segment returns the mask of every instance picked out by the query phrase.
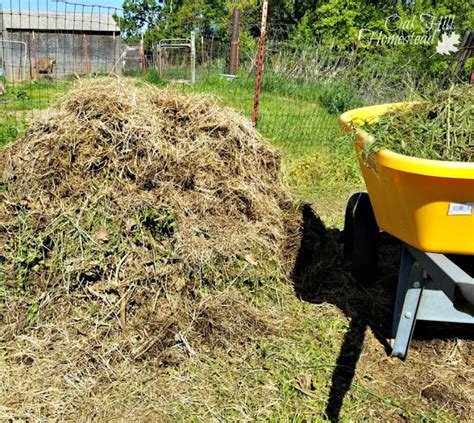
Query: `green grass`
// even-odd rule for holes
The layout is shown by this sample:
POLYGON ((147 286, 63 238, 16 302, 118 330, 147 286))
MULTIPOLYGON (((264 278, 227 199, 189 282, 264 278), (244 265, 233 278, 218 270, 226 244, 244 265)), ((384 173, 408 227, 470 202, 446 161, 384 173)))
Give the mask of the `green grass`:
POLYGON ((44 80, 38 80, 40 81, 27 82, 16 84, 6 84, 6 88, 7 94, 1 98, 0 109, 2 112, 21 111, 40 109, 46 108, 61 94, 67 91, 72 84, 69 82, 55 82, 44 80))
POLYGON ((29 119, 34 116, 34 112, 48 107, 70 88, 72 82, 56 82, 45 80, 39 80, 13 84, 5 82, 6 94, 0 98, 0 149, 4 146, 19 136, 26 127, 29 119))
POLYGON ((17 138, 22 132, 25 128, 26 124, 22 119, 18 119, 14 117, 5 117, 0 119, 0 149, 7 145, 9 143, 17 138))
MULTIPOLYGON (((279 287, 280 300, 278 306, 275 300, 260 294, 252 294, 259 307, 270 309, 278 317, 291 316, 289 322, 282 324, 280 334, 271 339, 254 342, 248 350, 234 354, 230 351, 228 355, 213 354, 208 357, 197 356, 166 372, 167 403, 164 410, 175 420, 186 420, 193 416, 194 421, 220 420, 224 421, 319 422, 327 421, 325 413, 342 342, 350 330, 349 321, 331 304, 322 304, 317 307, 296 299, 290 289, 279 287)), ((457 420, 439 406, 421 407, 419 398, 399 395, 396 390, 382 390, 380 386, 391 381, 377 381, 376 370, 370 365, 359 369, 346 395, 339 418, 341 422, 361 421, 371 416, 367 421, 378 421, 383 418, 392 421, 444 422, 457 420)), ((401 371, 407 372, 402 363, 393 361, 391 365, 395 374, 401 371)), ((381 353, 377 359, 383 360, 381 353)), ((371 338, 370 332, 366 337, 371 338)))

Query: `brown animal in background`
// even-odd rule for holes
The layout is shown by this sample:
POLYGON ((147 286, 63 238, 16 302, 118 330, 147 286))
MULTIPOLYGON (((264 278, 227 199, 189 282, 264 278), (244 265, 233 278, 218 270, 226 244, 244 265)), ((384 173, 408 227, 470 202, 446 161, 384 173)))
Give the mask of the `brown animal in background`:
POLYGON ((0 96, 2 96, 6 94, 6 90, 3 84, 3 83, 0 82, 0 96))
POLYGON ((46 58, 42 58, 40 59, 39 59, 37 64, 36 69, 39 74, 51 74, 53 73, 53 69, 56 63, 56 59, 46 58))

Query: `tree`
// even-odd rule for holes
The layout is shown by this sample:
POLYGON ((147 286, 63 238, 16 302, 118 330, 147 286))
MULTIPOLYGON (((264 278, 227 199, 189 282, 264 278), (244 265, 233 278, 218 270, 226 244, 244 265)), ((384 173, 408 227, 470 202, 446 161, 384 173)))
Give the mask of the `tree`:
POLYGON ((124 0, 123 7, 123 17, 114 16, 119 25, 124 38, 128 42, 137 42, 143 33, 150 29, 156 28, 157 24, 164 19, 162 3, 157 0, 124 0))
POLYGON ((162 38, 189 37, 190 31, 195 31, 207 36, 213 35, 226 30, 226 25, 229 21, 230 13, 228 0, 124 0, 123 7, 123 17, 115 17, 120 26, 124 39, 128 42, 138 42, 143 34, 145 42, 148 46, 162 38))
MULTIPOLYGON (((288 40, 295 49, 302 46, 309 47, 317 43, 333 44, 336 51, 350 51, 358 40, 359 31, 366 28, 378 32, 391 33, 385 26, 386 19, 395 13, 404 22, 416 17, 416 26, 407 31, 401 27, 400 32, 413 32, 422 33, 427 26, 418 18, 423 15, 441 19, 449 15, 455 15, 454 29, 458 32, 474 25, 473 18, 469 4, 464 0, 421 0, 413 1, 399 0, 269 0, 268 37, 280 40, 288 40)), ((117 18, 126 42, 137 42, 143 34, 147 46, 152 44, 163 38, 188 37, 191 31, 195 31, 206 37, 213 37, 228 40, 230 36, 232 9, 237 8, 241 10, 241 35, 242 45, 252 46, 259 35, 262 4, 263 0, 124 0, 123 9, 123 17, 117 18)), ((403 59, 409 58, 411 62, 416 62, 422 68, 427 66, 426 60, 438 61, 440 70, 445 66, 445 58, 431 57, 434 52, 433 46, 407 45, 397 47, 372 46, 358 53, 381 57, 388 51, 390 56, 399 55, 403 59)))

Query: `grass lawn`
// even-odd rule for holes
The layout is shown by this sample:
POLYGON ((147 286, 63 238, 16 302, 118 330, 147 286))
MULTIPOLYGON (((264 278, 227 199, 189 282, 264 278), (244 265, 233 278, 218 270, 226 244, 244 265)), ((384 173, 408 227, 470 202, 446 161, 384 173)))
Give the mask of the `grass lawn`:
POLYGON ((70 88, 71 82, 54 82, 46 80, 36 81, 12 84, 5 84, 7 94, 0 97, 0 149, 14 139, 18 137, 32 119, 37 116, 38 110, 46 109, 58 98, 70 88))
POLYGON ((72 84, 69 82, 56 82, 45 80, 36 81, 13 84, 6 84, 6 95, 1 97, 0 108, 3 112, 22 111, 47 108, 57 97, 67 91, 72 84))
MULTIPOLYGON (((304 237, 294 270, 294 285, 248 286, 232 287, 259 311, 272 328, 272 333, 265 337, 244 339, 205 355, 193 354, 182 364, 157 365, 153 360, 119 360, 99 369, 91 362, 95 349, 84 350, 84 357, 92 363, 80 376, 65 356, 62 364, 49 362, 49 353, 56 345, 40 345, 34 334, 45 333, 61 342, 67 342, 67 334, 41 324, 41 314, 32 324, 25 315, 25 336, 8 345, 8 355, 16 357, 15 365, 6 362, 7 348, 0 350, 0 419, 44 419, 166 421, 268 421, 275 422, 344 421, 414 421, 427 422, 468 421, 474 401, 472 366, 472 342, 465 338, 466 332, 453 330, 448 337, 436 328, 421 328, 416 332, 409 358, 406 362, 388 357, 386 340, 389 336, 399 251, 393 246, 383 250, 380 283, 370 288, 361 287, 351 278, 338 241, 346 202, 351 192, 363 189, 352 147, 337 125, 337 115, 328 113, 317 101, 317 85, 292 86, 280 85, 270 78, 261 98, 259 128, 264 136, 284 153, 284 176, 296 198, 312 205, 303 209, 304 237)), ((253 86, 251 80, 229 81, 217 76, 191 87, 183 85, 182 90, 215 94, 224 103, 250 117, 253 106, 253 86)), ((0 146, 17 136, 23 127, 11 118, 0 123, 0 146)), ((25 101, 24 108, 34 108, 46 94, 38 94, 25 101)), ((50 92, 59 93, 68 87, 48 88, 50 92)))

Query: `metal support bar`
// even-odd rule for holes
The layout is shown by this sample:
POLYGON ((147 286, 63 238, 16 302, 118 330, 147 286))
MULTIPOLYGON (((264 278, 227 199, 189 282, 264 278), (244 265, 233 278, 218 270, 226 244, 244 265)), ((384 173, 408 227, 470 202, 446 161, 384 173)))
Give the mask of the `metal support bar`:
POLYGON ((191 44, 163 44, 158 46, 160 47, 158 48, 175 49, 191 48, 191 44))
POLYGON ((467 310, 465 311, 456 309, 451 301, 442 290, 436 289, 432 289, 431 285, 431 281, 426 281, 417 316, 417 320, 457 323, 469 323, 474 324, 474 315, 467 310))
POLYGON ((161 39, 159 42, 159 46, 163 47, 164 46, 176 45, 179 46, 189 46, 189 48, 191 43, 189 38, 169 38, 167 39, 161 39))
POLYGON ((445 255, 436 253, 427 253, 419 251, 414 248, 407 246, 407 248, 410 253, 428 273, 432 280, 436 282, 439 287, 454 304, 455 302, 456 292, 459 291, 467 302, 474 306, 474 279, 445 255))
POLYGON ((446 256, 442 254, 428 253, 416 250, 408 245, 403 246, 394 314, 392 332, 394 339, 392 355, 403 359, 406 355, 416 322, 418 320, 463 323, 474 324, 474 312, 472 308, 472 298, 474 287, 474 282, 473 278, 446 256), (466 308, 455 307, 461 295, 463 301, 462 305, 468 302, 470 307, 466 308))
POLYGON ((406 251, 405 247, 402 246, 400 267, 398 279, 397 289, 394 312, 392 328, 392 335, 393 339, 395 339, 402 310, 405 296, 406 292, 408 288, 408 284, 412 267, 415 262, 414 257, 406 251))
POLYGON ((395 311, 393 330, 395 333, 395 340, 393 345, 392 356, 405 358, 414 329, 417 318, 417 313, 423 291, 424 283, 424 270, 404 248, 402 254, 402 261, 397 292, 396 310, 395 311), (399 307, 403 299, 403 307, 399 307))

